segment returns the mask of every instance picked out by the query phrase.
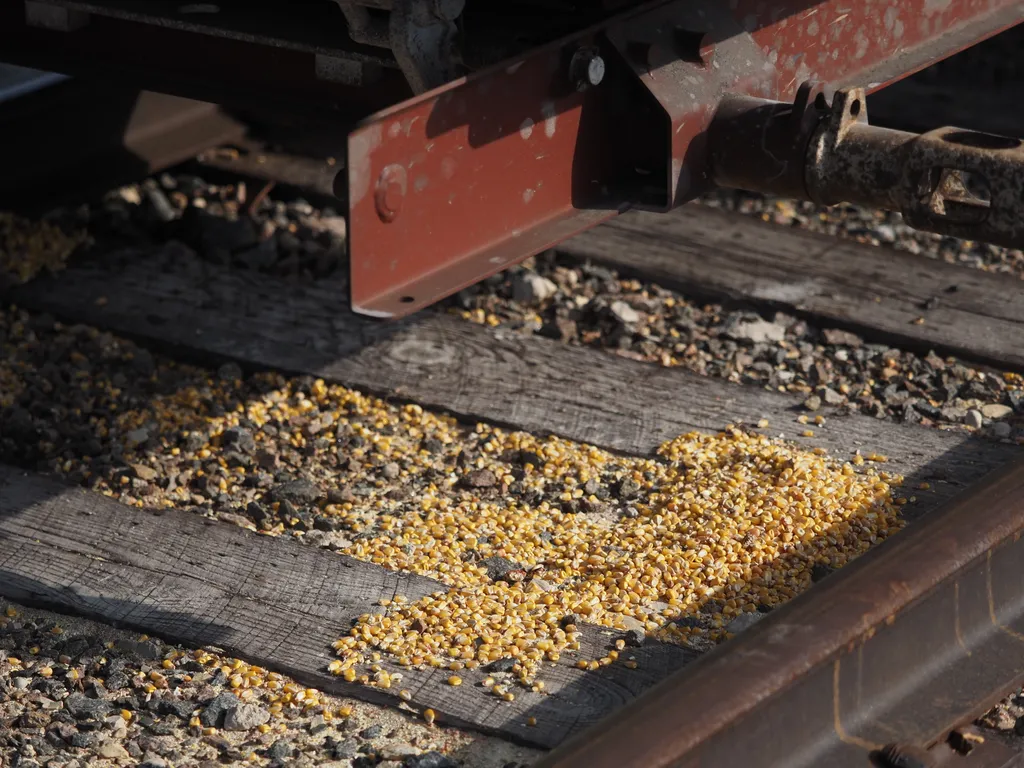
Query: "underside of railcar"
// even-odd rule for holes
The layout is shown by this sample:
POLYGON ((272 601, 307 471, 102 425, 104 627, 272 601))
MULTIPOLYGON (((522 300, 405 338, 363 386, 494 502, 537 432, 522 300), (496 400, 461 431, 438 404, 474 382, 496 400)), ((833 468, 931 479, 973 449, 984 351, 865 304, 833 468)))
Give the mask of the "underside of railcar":
POLYGON ((58 73, 120 80, 144 88, 335 125, 347 138, 347 154, 334 188, 348 204, 352 308, 379 317, 401 317, 633 207, 666 212, 717 185, 781 194, 826 204, 848 201, 899 210, 913 227, 1017 247, 1024 245, 1024 152, 1018 139, 946 128, 919 136, 869 125, 864 96, 1024 20, 1024 3, 1014 0, 666 0, 643 4, 622 0, 281 0, 188 3, 157 0, 1 0, 0 60, 58 73))

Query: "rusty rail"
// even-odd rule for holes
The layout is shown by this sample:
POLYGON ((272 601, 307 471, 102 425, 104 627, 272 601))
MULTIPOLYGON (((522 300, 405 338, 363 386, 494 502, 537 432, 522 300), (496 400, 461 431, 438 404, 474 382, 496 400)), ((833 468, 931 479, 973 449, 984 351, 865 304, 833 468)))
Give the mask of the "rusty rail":
POLYGON ((768 616, 759 624, 637 699, 633 705, 549 754, 536 768, 597 768, 691 766, 864 767, 872 760, 883 766, 956 766, 961 752, 973 752, 965 767, 1014 765, 1015 757, 992 742, 981 742, 964 727, 1024 678, 1024 460, 990 475, 975 488, 768 616))

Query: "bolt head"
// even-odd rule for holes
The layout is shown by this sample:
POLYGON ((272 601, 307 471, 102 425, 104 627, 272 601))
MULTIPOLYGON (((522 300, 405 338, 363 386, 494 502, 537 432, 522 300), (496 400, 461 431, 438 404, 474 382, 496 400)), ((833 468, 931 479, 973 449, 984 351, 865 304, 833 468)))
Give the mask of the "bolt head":
POLYGON ((578 50, 574 55, 570 67, 572 80, 577 91, 583 91, 598 85, 603 81, 606 70, 606 63, 595 48, 585 48, 578 50))

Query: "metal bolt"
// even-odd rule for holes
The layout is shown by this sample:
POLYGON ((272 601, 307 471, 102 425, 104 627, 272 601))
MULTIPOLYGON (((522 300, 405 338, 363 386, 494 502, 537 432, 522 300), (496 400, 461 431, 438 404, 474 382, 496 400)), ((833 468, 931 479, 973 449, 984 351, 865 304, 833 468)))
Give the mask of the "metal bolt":
POLYGON ((389 223, 396 219, 403 206, 407 183, 405 167, 393 164, 385 167, 382 171, 378 179, 375 192, 375 204, 377 212, 383 222, 389 223))
POLYGON ((570 76, 576 90, 581 92, 600 84, 604 78, 606 67, 603 59, 596 48, 581 48, 574 53, 570 65, 570 76))

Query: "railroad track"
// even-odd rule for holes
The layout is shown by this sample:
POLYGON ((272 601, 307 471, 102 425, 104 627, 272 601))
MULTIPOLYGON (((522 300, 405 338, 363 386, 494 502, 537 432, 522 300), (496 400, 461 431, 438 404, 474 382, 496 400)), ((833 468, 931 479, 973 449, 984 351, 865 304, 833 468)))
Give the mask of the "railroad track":
MULTIPOLYGON (((242 245, 198 240, 97 250, 50 276, 6 287, 4 395, 0 437, 0 596, 15 601, 2 631, 24 659, 0 658, 21 736, 6 747, 25 761, 25 742, 70 744, 72 757, 116 760, 146 757, 119 747, 120 729, 181 728, 198 754, 283 763, 292 721, 316 730, 320 760, 360 750, 396 765, 444 765, 424 747, 443 724, 491 735, 467 763, 484 766, 508 741, 547 751, 543 765, 866 765, 869 753, 893 766, 936 763, 1010 765, 1015 754, 967 726, 1021 681, 1021 472, 1019 444, 1022 299, 1009 277, 694 206, 668 218, 632 214, 565 244, 560 256, 406 321, 387 326, 346 313, 343 264, 324 261, 323 274, 281 280, 280 259, 237 267, 242 245), (87 617, 181 644, 180 648, 124 637, 110 640, 130 673, 119 690, 97 652, 71 653, 34 607, 87 617), (414 732, 404 754, 361 734, 384 709, 328 702, 331 694, 367 701, 436 727, 414 732), (36 715, 61 697, 53 679, 74 699, 70 726, 95 738, 78 739, 36 715), (224 663, 193 711, 172 694, 224 663), (698 376, 690 345, 728 356, 729 369, 698 376), (510 622, 482 648, 472 638, 480 614, 510 622), (676 535, 697 518, 705 522, 672 547, 653 550, 643 537, 676 535), (749 513, 770 481, 780 520, 749 513), (873 343, 872 360, 841 383, 837 371, 873 343), (898 385, 893 398, 874 398, 875 376, 898 385), (663 333, 649 331, 676 306, 686 308, 663 333), (556 304, 582 308, 570 330, 556 304), (723 578, 714 553, 736 565, 723 578), (822 350, 803 353, 804 338, 817 338, 822 350), (706 310, 686 296, 727 303, 706 310), (353 647, 338 642, 355 626, 353 647), (940 386, 958 393, 940 403, 940 386)), ((185 187, 180 175, 160 193, 228 211, 250 204, 259 177, 325 193, 329 170, 256 149, 252 155, 210 154, 206 166, 249 174, 249 184, 185 187)), ((342 233, 308 205, 293 201, 267 210, 306 228, 312 262, 331 253, 342 233)), ((109 213, 117 221, 154 186, 123 189, 109 213)))

